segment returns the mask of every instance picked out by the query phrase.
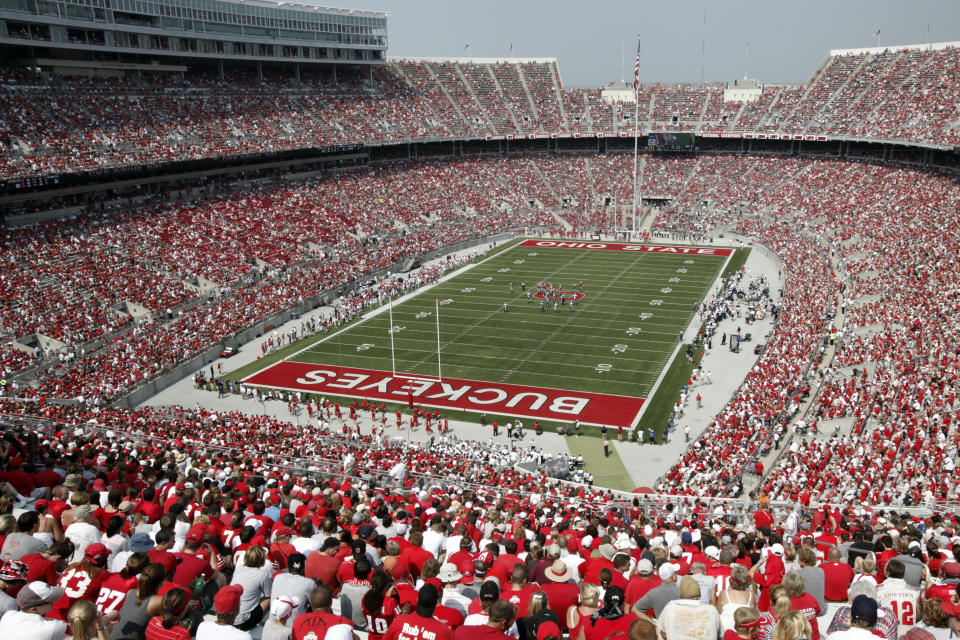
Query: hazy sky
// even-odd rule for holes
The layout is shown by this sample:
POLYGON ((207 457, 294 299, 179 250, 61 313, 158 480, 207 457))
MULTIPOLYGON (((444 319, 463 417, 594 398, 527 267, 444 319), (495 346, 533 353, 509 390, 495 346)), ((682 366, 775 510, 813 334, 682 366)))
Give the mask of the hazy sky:
POLYGON ((464 45, 470 42, 470 57, 505 57, 512 42, 514 57, 558 57, 565 86, 599 86, 632 74, 638 33, 641 37, 641 82, 699 82, 702 70, 705 81, 729 81, 744 75, 745 43, 750 41, 747 74, 766 83, 804 83, 830 49, 875 46, 874 34, 879 28, 881 46, 924 43, 925 29, 929 24, 928 42, 960 41, 960 0, 731 0, 723 2, 668 0, 649 1, 489 0, 328 0, 327 6, 381 10, 394 14, 388 19, 389 56, 465 57, 464 45))

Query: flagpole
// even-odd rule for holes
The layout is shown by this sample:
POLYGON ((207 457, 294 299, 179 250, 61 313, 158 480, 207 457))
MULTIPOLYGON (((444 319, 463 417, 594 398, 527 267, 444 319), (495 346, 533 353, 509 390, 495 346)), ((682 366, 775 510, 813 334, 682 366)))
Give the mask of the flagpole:
POLYGON ((437 341, 438 349, 437 353, 438 361, 438 378, 442 383, 441 355, 440 329, 439 316, 439 305, 438 300, 435 300, 436 308, 436 321, 437 341))
POLYGON ((392 311, 392 295, 390 299, 389 310, 389 322, 390 326, 388 332, 390 336, 391 347, 391 351, 392 371, 394 378, 396 375, 395 356, 394 345, 394 339, 392 311))
POLYGON ((637 170, 638 155, 639 109, 639 83, 638 78, 640 47, 638 34, 638 44, 637 57, 635 65, 635 76, 634 81, 635 97, 634 142, 633 183, 633 213, 632 238, 636 238, 637 226, 638 204, 637 199, 638 193, 637 170))

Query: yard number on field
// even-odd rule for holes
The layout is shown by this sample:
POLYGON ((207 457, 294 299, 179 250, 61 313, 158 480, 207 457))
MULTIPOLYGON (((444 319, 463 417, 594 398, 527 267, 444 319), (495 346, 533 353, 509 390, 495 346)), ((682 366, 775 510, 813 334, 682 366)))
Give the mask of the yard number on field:
POLYGON ((513 264, 518 264, 516 265, 523 264, 524 264, 525 261, 522 259, 518 259, 513 261, 513 264))
POLYGON ((671 283, 676 283, 680 282, 680 278, 676 277, 672 277, 667 281, 671 283))
POLYGON ((454 302, 454 301, 455 300, 447 298, 449 299, 440 300, 438 304, 442 306, 450 304, 454 302))
POLYGON ((357 351, 364 351, 374 347, 376 345, 369 343, 365 343, 358 345, 356 348, 357 351))
POLYGON ((677 273, 687 273, 687 269, 683 267, 677 269, 677 273))
POLYGON ((604 372, 610 372, 614 367, 610 364, 602 363, 604 364, 597 364, 595 368, 597 372, 603 373, 604 372))
POLYGON ((461 293, 471 293, 475 291, 477 289, 470 287, 466 287, 468 288, 461 289, 461 293))
POLYGON ((659 299, 655 299, 650 301, 650 304, 654 306, 659 306, 663 304, 663 300, 659 299))
POLYGON ((484 282, 484 283, 492 281, 492 277, 485 277, 481 279, 480 282, 484 282))
POLYGON ((388 333, 392 334, 396 334, 405 329, 405 327, 403 326, 395 325, 389 329, 388 333))
POLYGON ((628 348, 628 346, 624 344, 615 344, 611 349, 612 352, 617 353, 621 353, 625 352, 628 348))
POLYGON ((647 320, 653 317, 653 314, 648 312, 645 312, 638 315, 641 320, 647 320))
POLYGON ((509 272, 511 268, 507 267, 503 267, 498 270, 498 272, 503 273, 509 272))
POLYGON ((626 333, 629 335, 636 335, 642 331, 643 330, 639 327, 631 327, 627 329, 626 333))
POLYGON ((432 312, 423 311, 418 313, 415 316, 416 319, 422 319, 428 317, 432 315, 432 312))
POLYGON ((537 256, 537 252, 532 252, 528 253, 528 256, 533 257, 537 256))
POLYGON ((672 288, 668 287, 665 287, 660 289, 660 293, 661 292, 665 294, 668 294, 672 292, 672 288))

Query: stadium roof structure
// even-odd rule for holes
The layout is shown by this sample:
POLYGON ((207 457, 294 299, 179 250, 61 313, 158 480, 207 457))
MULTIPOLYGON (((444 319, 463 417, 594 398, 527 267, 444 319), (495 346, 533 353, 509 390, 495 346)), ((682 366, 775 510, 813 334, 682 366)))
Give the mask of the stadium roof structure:
POLYGON ((105 62, 104 53, 114 54, 116 62, 155 62, 158 57, 265 62, 383 64, 387 48, 387 20, 391 14, 384 12, 334 8, 304 3, 260 0, 0 0, 0 23, 7 28, 0 31, 0 47, 7 47, 16 58, 51 59, 87 59, 97 63, 105 62))

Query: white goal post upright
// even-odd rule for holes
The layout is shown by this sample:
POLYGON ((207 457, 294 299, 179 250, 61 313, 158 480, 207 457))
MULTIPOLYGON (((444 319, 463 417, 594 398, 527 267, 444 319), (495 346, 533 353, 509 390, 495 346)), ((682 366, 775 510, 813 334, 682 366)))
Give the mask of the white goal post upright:
POLYGON ((438 377, 441 383, 442 381, 441 356, 440 325, 439 320, 439 303, 438 299, 439 298, 435 299, 436 319, 437 342, 438 348, 437 354, 438 364, 438 377))
POLYGON ((392 296, 391 294, 389 305, 389 325, 388 332, 390 336, 391 350, 392 374, 396 377, 395 353, 394 346, 394 338, 392 310, 392 296))

